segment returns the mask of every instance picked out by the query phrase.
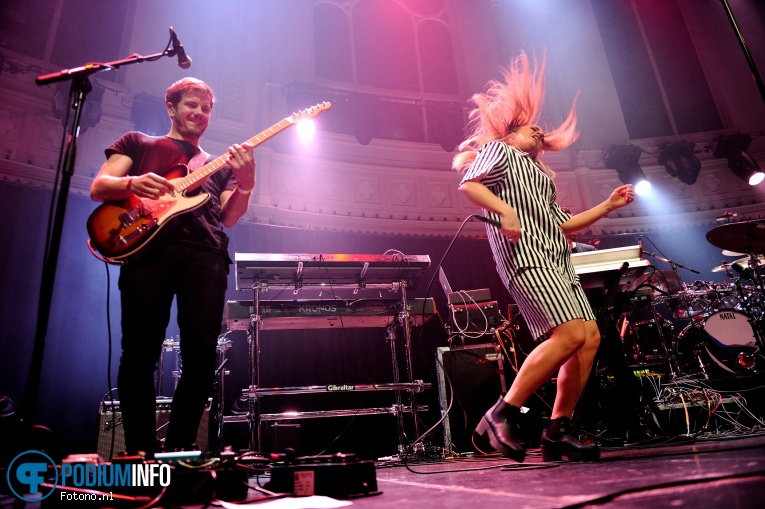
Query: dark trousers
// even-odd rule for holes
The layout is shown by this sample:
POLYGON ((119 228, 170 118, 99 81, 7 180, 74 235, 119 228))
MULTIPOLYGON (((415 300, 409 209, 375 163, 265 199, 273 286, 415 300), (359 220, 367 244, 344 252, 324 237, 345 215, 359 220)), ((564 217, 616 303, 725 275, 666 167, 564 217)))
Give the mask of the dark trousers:
POLYGON ((228 263, 223 255, 186 245, 174 245, 154 250, 138 261, 132 261, 122 267, 119 280, 121 294, 122 328, 122 350, 118 378, 118 390, 123 416, 126 450, 130 453, 141 451, 152 452, 156 450, 156 428, 154 376, 169 322, 173 297, 177 298, 182 374, 174 394, 165 446, 167 450, 190 447, 196 440, 197 430, 214 381, 217 339, 220 333, 227 286, 228 263))

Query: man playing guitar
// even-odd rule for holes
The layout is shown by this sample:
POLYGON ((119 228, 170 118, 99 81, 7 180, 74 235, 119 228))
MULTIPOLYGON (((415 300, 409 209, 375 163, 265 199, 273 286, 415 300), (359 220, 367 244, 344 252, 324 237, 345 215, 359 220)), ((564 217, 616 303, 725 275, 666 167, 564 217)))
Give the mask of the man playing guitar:
MULTIPOLYGON (((180 330, 183 371, 173 398, 165 450, 193 449, 198 427, 214 380, 217 339, 220 333, 229 268, 228 239, 222 227, 232 227, 246 213, 255 181, 254 144, 231 145, 221 168, 189 188, 189 195, 205 193, 210 196, 189 212, 175 216, 152 242, 121 267, 119 282, 121 297, 122 352, 118 377, 118 384, 127 453, 143 451, 150 455, 159 450, 156 438, 154 374, 166 334, 173 299, 177 298, 177 317, 180 330)), ((167 136, 154 137, 138 132, 126 133, 105 150, 107 158, 91 185, 91 199, 101 202, 130 199, 152 201, 178 192, 165 169, 186 165, 192 170, 203 166, 209 157, 200 147, 200 139, 208 126, 215 98, 210 86, 194 78, 184 78, 167 88, 166 105, 172 124, 167 136)), ((119 218, 126 223, 133 218, 119 218)))

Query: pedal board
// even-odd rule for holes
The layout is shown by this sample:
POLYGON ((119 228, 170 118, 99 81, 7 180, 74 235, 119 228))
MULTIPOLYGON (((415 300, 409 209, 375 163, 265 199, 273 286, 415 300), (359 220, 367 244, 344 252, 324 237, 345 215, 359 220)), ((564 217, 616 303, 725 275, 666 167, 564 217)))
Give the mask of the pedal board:
POLYGON ((286 464, 276 465, 271 468, 271 479, 264 487, 269 490, 281 493, 291 493, 297 496, 306 496, 321 495, 339 499, 347 499, 381 494, 377 487, 375 467, 372 461, 358 459, 352 454, 348 455, 339 453, 331 456, 299 457, 286 464))

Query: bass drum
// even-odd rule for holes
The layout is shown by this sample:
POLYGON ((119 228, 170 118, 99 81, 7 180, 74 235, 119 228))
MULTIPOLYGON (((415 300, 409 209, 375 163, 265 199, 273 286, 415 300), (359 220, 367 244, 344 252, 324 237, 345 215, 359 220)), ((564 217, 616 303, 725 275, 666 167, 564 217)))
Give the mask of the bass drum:
POLYGON ((714 312, 705 317, 703 321, 698 320, 686 327, 679 335, 678 341, 679 361, 686 374, 697 373, 708 376, 741 376, 750 375, 761 371, 761 362, 757 362, 760 356, 754 331, 747 315, 737 310, 727 309, 714 312))

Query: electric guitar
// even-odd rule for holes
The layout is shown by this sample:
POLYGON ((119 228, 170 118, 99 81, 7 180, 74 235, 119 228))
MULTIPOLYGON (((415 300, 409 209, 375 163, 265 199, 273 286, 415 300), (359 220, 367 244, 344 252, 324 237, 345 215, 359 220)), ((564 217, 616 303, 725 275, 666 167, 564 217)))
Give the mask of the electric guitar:
MULTIPOLYGON (((134 195, 124 199, 106 202, 98 206, 89 216, 87 222, 87 229, 90 239, 88 243, 92 253, 98 258, 111 263, 123 262, 146 246, 172 218, 200 207, 209 200, 209 195, 205 193, 187 197, 186 192, 198 187, 204 180, 226 165, 228 161, 228 154, 223 154, 195 171, 189 172, 187 166, 183 164, 173 166, 164 172, 163 176, 168 179, 175 189, 174 194, 165 194, 157 199, 141 199, 134 195)), ((288 127, 306 118, 312 118, 331 107, 330 102, 324 102, 293 114, 278 122, 247 141, 257 146, 288 127)))

